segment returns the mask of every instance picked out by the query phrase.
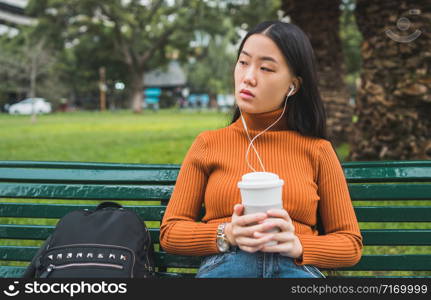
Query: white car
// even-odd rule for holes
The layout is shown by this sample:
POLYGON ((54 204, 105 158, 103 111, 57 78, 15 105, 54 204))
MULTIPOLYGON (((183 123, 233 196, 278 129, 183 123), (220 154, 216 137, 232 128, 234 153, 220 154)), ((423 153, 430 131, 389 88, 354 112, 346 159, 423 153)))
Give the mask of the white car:
POLYGON ((52 110, 51 104, 44 99, 42 98, 28 98, 26 99, 21 101, 17 103, 10 106, 8 110, 9 114, 27 114, 27 115, 35 113, 38 114, 46 113, 50 113, 52 110))

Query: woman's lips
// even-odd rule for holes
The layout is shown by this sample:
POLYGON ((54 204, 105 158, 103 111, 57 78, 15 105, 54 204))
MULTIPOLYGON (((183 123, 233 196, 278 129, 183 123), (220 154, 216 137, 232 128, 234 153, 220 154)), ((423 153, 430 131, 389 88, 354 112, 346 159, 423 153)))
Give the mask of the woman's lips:
POLYGON ((249 100, 254 98, 255 96, 250 94, 246 92, 241 91, 240 94, 239 94, 242 99, 249 100))

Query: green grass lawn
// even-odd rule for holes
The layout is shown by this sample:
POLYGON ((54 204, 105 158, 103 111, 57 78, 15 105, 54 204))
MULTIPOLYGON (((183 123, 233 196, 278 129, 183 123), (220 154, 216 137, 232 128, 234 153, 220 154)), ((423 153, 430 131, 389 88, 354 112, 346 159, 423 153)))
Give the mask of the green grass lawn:
MULTIPOLYGON (((61 113, 39 116, 36 123, 32 124, 30 116, 12 116, 5 114, 0 114, 0 160, 72 161, 134 163, 181 163, 188 149, 197 135, 204 130, 221 128, 229 125, 231 117, 229 113, 222 113, 211 111, 198 113, 190 111, 178 111, 170 109, 157 112, 147 111, 140 115, 134 114, 129 111, 105 112, 83 112, 61 113)), ((348 153, 348 145, 346 144, 336 149, 342 160, 348 153)))
POLYGON ((228 125, 230 116, 226 113, 208 112, 195 113, 188 111, 162 110, 156 113, 147 111, 140 115, 134 114, 129 111, 107 112, 89 112, 61 113, 39 116, 36 123, 32 124, 29 116, 12 116, 0 113, 0 160, 74 161, 134 163, 181 163, 188 149, 196 136, 202 131, 210 129, 222 128, 228 125))

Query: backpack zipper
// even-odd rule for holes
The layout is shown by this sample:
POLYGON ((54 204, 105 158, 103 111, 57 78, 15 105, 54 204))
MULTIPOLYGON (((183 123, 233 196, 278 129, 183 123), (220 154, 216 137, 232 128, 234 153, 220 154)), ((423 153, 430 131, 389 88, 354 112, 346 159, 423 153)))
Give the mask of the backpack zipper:
POLYGON ((123 269, 123 266, 119 265, 112 264, 98 263, 70 263, 72 264, 56 265, 50 264, 47 268, 46 272, 48 272, 42 277, 47 278, 52 271, 58 269, 64 269, 70 267, 92 266, 97 266, 110 267, 119 269, 123 269))
POLYGON ((61 269, 76 266, 104 266, 111 267, 119 269, 123 269, 123 266, 114 264, 100 263, 70 263, 72 264, 56 265, 50 264, 47 269, 47 271, 51 272, 54 269, 61 269))
MULTIPOLYGON (((50 248, 50 250, 52 250, 66 247, 73 246, 93 246, 108 247, 124 249, 128 250, 132 254, 133 260, 131 270, 131 278, 133 278, 133 272, 135 264, 135 255, 133 250, 127 247, 115 245, 99 244, 69 244, 67 245, 59 246, 50 248)), ((51 265, 48 266, 48 268, 52 266, 53 266, 56 268, 60 267, 58 266, 51 265)), ((92 265, 97 265, 97 263, 92 263, 92 265)), ((51 269, 49 272, 50 272, 53 270, 51 269)), ((117 266, 119 265, 114 265, 117 266)))

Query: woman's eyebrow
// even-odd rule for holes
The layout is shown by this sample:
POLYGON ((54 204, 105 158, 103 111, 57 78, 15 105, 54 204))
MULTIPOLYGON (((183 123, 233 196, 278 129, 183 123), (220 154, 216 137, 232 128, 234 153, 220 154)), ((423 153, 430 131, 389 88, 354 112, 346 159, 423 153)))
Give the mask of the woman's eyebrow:
MULTIPOLYGON (((264 60, 271 61, 275 63, 279 63, 272 57, 268 56, 261 56, 257 58, 260 60, 264 60)), ((242 50, 241 53, 245 54, 247 56, 251 57, 251 55, 247 52, 244 50, 242 50)))

